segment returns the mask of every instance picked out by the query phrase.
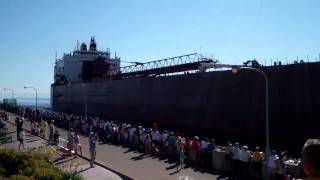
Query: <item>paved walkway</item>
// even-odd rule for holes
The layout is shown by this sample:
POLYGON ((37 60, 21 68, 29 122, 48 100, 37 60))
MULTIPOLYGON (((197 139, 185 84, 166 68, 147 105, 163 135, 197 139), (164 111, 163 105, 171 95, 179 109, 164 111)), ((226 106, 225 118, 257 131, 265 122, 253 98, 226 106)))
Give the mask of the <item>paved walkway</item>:
MULTIPOLYGON (((65 166, 69 167, 68 163, 79 162, 80 166, 77 168, 77 172, 79 172, 84 178, 85 179, 92 180, 90 179, 101 180, 109 179, 112 180, 121 180, 122 178, 116 174, 106 169, 99 166, 95 166, 95 168, 90 168, 90 164, 87 160, 80 157, 62 157, 58 154, 54 154, 53 159, 55 166, 57 166, 61 168, 65 166)), ((43 146, 47 146, 48 142, 45 140, 39 137, 30 134, 30 133, 26 132, 25 147, 26 151, 27 150, 43 146)), ((17 140, 16 126, 15 126, 10 123, 3 121, 5 123, 9 133, 12 137, 13 142, 0 145, 6 148, 8 148, 17 149, 19 144, 17 140)), ((24 123, 24 129, 25 127, 28 131, 28 125, 30 125, 30 123, 26 121, 24 123)), ((13 117, 11 117, 9 121, 13 123, 13 117)), ((64 168, 67 169, 69 168, 64 168)))
MULTIPOLYGON (((180 180, 185 179, 204 180, 209 179, 211 180, 220 177, 218 174, 214 174, 210 173, 194 168, 188 167, 184 169, 179 172, 176 171, 175 164, 167 159, 163 159, 156 157, 150 157, 146 158, 143 154, 133 151, 125 147, 108 144, 101 144, 101 143, 97 145, 97 151, 96 162, 97 162, 115 171, 129 176, 135 179, 153 180, 174 179, 178 179, 180 180)), ((83 156, 89 158, 89 142, 88 137, 84 136, 80 137, 82 146, 83 156)), ((59 137, 66 139, 67 137, 67 130, 57 128, 61 136, 59 137)), ((24 128, 30 129, 30 122, 25 120, 24 124, 24 128)), ((9 113, 10 117, 10 121, 13 121, 16 115, 9 113)))

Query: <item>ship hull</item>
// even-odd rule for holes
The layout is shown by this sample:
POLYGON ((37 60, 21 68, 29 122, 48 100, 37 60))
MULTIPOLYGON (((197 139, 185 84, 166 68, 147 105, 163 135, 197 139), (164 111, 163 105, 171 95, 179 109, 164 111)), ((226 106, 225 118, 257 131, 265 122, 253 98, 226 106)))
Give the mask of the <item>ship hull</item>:
MULTIPOLYGON (((57 111, 84 114, 85 110, 85 104, 87 104, 87 113, 92 116, 99 116, 118 121, 140 124, 146 124, 151 126, 153 122, 157 122, 160 127, 176 129, 204 135, 212 136, 219 139, 244 142, 250 144, 258 143, 263 146, 265 137, 265 81, 259 73, 242 70, 236 75, 229 71, 219 71, 211 72, 158 77, 137 78, 85 83, 75 83, 67 85, 52 85, 52 108, 57 111)), ((320 100, 319 95, 320 87, 316 80, 320 77, 320 63, 306 63, 284 66, 268 67, 262 68, 269 78, 270 86, 269 100, 270 104, 270 124, 271 144, 284 149, 291 147, 298 148, 307 138, 320 137, 316 127, 320 125, 319 120, 315 117, 320 117, 320 100)))

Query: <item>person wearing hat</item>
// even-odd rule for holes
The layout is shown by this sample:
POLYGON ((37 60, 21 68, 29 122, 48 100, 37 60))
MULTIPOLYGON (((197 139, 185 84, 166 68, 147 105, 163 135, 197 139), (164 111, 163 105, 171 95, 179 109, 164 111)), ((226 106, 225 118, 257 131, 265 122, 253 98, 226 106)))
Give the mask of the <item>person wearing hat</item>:
POLYGON ((94 133, 92 132, 90 132, 89 143, 90 159, 90 167, 93 168, 94 168, 94 163, 96 156, 96 137, 94 133))

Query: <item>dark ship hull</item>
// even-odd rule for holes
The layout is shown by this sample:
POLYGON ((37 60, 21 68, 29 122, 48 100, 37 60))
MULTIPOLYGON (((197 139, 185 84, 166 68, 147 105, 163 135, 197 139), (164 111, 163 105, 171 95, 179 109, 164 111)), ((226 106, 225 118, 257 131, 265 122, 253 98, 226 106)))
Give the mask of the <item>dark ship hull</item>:
MULTIPOLYGON (((54 110, 59 111, 84 114, 86 97, 87 95, 87 113, 92 116, 101 116, 109 119, 134 123, 149 124, 156 122, 162 127, 169 128, 177 128, 181 130, 213 136, 217 139, 239 141, 250 144, 264 144, 265 134, 265 82, 261 74, 243 70, 234 75, 231 71, 219 71, 170 76, 110 80, 101 82, 75 83, 68 85, 52 85, 52 106, 54 110)), ((319 137, 320 118, 320 86, 318 80, 320 76, 320 63, 314 62, 261 68, 268 76, 270 83, 270 126, 271 144, 283 149, 294 148, 299 148, 307 138, 319 137)))

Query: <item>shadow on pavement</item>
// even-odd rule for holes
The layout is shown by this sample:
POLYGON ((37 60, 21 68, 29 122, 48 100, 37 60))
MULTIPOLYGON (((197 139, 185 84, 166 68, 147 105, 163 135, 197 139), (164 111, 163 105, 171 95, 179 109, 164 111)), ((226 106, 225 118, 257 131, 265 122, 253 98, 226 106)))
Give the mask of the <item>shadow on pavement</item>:
POLYGON ((170 159, 168 159, 163 162, 170 164, 175 164, 177 162, 175 160, 168 158, 170 159))
POLYGON ((143 153, 142 155, 141 153, 141 155, 133 157, 130 159, 137 161, 137 160, 141 160, 145 158, 143 153))
POLYGON ((179 173, 179 171, 177 170, 173 172, 168 175, 173 175, 179 173))
POLYGON ((77 173, 81 173, 90 169, 92 167, 88 166, 87 168, 77 171, 77 173))
POLYGON ((131 149, 129 149, 124 152, 122 153, 126 153, 133 152, 133 150, 131 149))
POLYGON ((66 157, 60 157, 56 158, 53 162, 54 163, 58 162, 64 159, 66 159, 66 157))
POLYGON ((168 167, 166 167, 166 170, 170 170, 176 168, 177 166, 178 165, 174 164, 168 167))
POLYGON ((56 165, 58 165, 66 162, 71 161, 77 158, 75 157, 73 157, 64 161, 57 162, 56 165))
POLYGON ((37 142, 35 141, 40 141, 42 139, 29 139, 31 140, 26 140, 26 143, 37 142))

